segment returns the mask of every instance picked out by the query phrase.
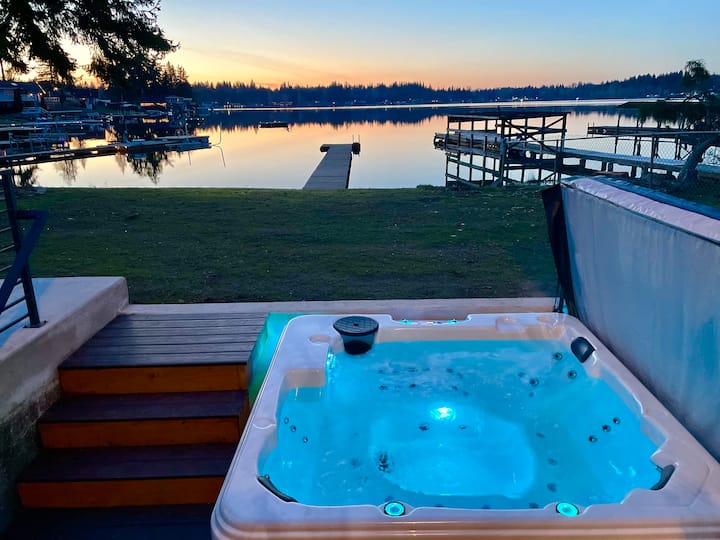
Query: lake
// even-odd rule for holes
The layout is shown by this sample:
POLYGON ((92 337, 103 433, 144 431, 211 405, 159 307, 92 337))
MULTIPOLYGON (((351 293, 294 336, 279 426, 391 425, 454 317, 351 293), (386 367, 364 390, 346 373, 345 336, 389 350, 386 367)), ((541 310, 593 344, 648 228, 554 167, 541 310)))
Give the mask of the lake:
MULTIPOLYGON (((250 109, 214 112, 195 133, 210 136, 211 148, 180 153, 154 154, 139 158, 122 155, 98 157, 81 160, 42 164, 34 171, 35 185, 47 187, 196 187, 301 188, 323 156, 319 149, 322 144, 361 142, 361 154, 353 157, 349 188, 398 188, 422 185, 444 185, 445 155, 433 147, 434 132, 445 131, 448 114, 464 114, 480 108, 492 111, 498 104, 470 104, 461 107, 425 106, 360 107, 328 109, 250 109), (289 122, 289 128, 258 128, 258 123, 265 121, 289 122)), ((636 118, 626 110, 616 110, 617 102, 560 102, 532 103, 533 107, 557 107, 569 110, 567 138, 586 137, 588 125, 615 125, 619 119, 621 125, 635 125, 636 118)), ((88 146, 104 141, 85 141, 88 146)), ((578 141, 576 146, 586 146, 586 141, 578 141)), ((529 106, 525 103, 500 105, 529 106)))

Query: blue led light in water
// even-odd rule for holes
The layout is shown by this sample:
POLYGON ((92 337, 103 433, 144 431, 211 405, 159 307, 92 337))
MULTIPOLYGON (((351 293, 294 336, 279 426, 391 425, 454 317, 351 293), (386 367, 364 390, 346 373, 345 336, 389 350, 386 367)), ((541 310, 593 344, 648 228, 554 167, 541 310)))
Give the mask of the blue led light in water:
POLYGON ((452 420, 456 418, 456 413, 454 409, 446 406, 442 406, 431 410, 430 413, 433 419, 438 420, 452 420))
POLYGON ((384 513, 389 516, 394 517, 398 517, 404 515, 405 511, 405 507, 402 503, 398 502, 388 502, 384 507, 384 513))
POLYGON ((574 517, 578 516, 580 512, 578 507, 571 503, 561 502, 556 505, 556 511, 560 514, 567 517, 574 517))

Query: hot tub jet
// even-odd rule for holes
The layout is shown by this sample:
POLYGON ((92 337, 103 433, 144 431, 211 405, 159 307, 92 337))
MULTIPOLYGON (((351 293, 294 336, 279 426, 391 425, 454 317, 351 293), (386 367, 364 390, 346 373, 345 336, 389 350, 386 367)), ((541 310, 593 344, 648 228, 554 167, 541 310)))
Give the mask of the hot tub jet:
POLYGON ((398 517, 404 515, 406 510, 404 504, 399 502, 393 501, 388 503, 382 508, 385 514, 391 517, 398 517))

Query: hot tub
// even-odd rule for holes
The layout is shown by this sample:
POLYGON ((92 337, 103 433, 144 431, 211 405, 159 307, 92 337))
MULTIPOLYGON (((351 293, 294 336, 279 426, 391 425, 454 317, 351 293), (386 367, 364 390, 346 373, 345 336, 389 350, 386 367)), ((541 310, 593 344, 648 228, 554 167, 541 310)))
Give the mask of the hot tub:
POLYGON ((578 320, 559 314, 472 315, 461 321, 396 321, 385 315, 372 316, 379 326, 372 348, 363 354, 346 354, 341 337, 333 326, 340 316, 315 315, 298 317, 287 325, 212 514, 212 532, 215 539, 258 538, 381 538, 408 535, 450 538, 595 536, 658 538, 713 537, 720 534, 720 466, 578 320))

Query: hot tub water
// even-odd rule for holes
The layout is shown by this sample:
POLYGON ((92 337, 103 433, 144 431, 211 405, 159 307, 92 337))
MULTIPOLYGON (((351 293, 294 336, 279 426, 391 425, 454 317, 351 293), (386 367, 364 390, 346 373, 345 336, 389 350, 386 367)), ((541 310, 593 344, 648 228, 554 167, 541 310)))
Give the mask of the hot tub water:
POLYGON ((641 430, 638 410, 632 410, 603 380, 588 376, 576 356, 558 340, 499 341, 472 341, 378 342, 366 355, 354 356, 342 353, 328 353, 326 386, 292 388, 281 400, 277 421, 277 443, 259 463, 259 474, 268 477, 276 488, 303 504, 323 506, 358 505, 399 501, 411 506, 509 509, 538 508, 564 501, 582 507, 593 504, 620 502, 633 488, 653 488, 661 474, 650 458, 658 447, 641 430))

